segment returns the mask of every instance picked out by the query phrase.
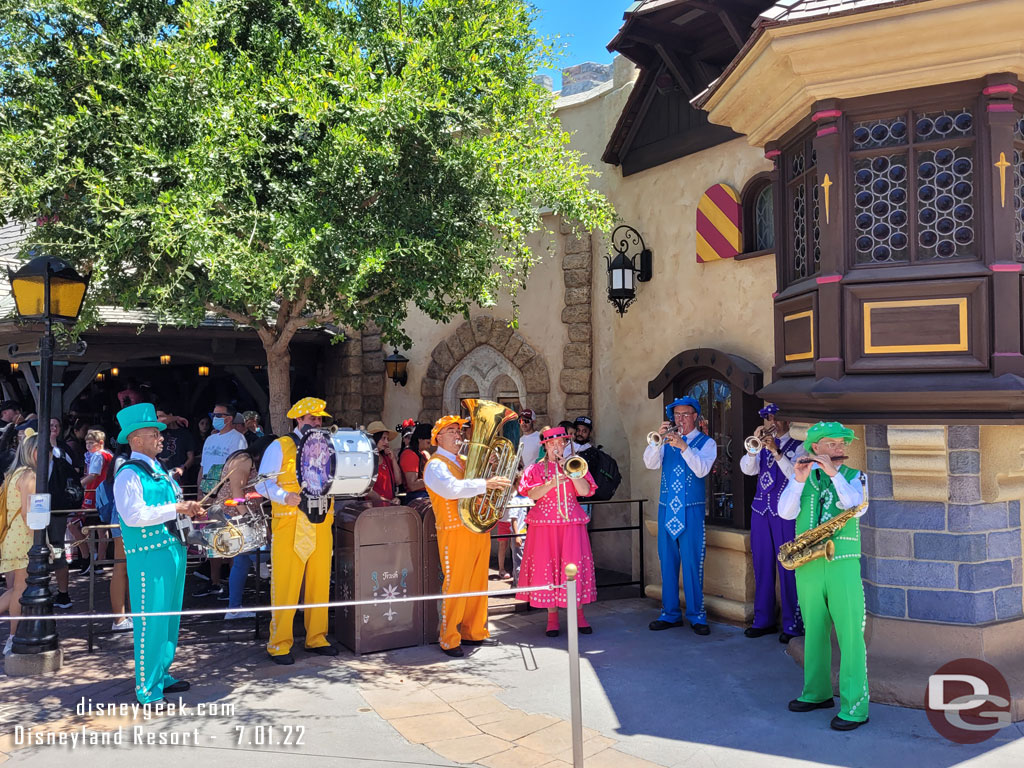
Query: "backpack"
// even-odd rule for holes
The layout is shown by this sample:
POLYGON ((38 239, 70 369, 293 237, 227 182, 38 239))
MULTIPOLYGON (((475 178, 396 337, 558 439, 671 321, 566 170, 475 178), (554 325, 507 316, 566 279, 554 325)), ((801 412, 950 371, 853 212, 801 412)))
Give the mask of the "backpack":
POLYGON ((593 446, 579 455, 588 462, 589 471, 597 485, 597 491, 588 499, 594 501, 606 501, 613 497, 621 482, 621 476, 616 460, 602 450, 602 446, 593 446))
POLYGON ((8 491, 10 483, 14 475, 6 478, 0 486, 0 544, 1 546, 10 527, 10 519, 8 518, 7 503, 8 491))
POLYGON ((52 465, 48 485, 53 510, 76 510, 81 508, 84 500, 84 490, 78 477, 64 450, 57 448, 51 457, 52 465))

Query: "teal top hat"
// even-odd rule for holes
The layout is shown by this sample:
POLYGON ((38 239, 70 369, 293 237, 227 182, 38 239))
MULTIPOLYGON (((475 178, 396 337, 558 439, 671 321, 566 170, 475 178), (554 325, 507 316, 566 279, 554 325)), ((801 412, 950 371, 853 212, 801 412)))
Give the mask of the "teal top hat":
POLYGON ((118 443, 126 444, 131 433, 139 429, 150 427, 154 427, 161 431, 166 430, 166 425, 157 420, 155 406, 149 403, 139 403, 122 409, 115 415, 122 429, 117 438, 118 443))

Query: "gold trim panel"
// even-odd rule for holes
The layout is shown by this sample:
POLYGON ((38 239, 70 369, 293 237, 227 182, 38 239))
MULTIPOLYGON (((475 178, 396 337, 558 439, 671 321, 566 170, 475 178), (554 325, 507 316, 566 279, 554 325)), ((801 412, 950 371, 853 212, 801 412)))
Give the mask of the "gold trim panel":
POLYGON ((863 303, 863 330, 864 354, 918 353, 931 352, 969 352, 968 337, 967 297, 952 298, 920 299, 888 301, 871 301, 863 303), (936 306, 954 306, 958 308, 959 342, 944 344, 892 345, 874 345, 872 341, 871 311, 877 308, 922 307, 933 307, 936 306))
POLYGON ((814 321, 813 310, 808 309, 804 311, 783 317, 783 322, 785 323, 805 318, 809 318, 810 330, 810 351, 791 354, 786 354, 784 360, 788 362, 807 360, 813 359, 815 354, 814 343, 814 321))

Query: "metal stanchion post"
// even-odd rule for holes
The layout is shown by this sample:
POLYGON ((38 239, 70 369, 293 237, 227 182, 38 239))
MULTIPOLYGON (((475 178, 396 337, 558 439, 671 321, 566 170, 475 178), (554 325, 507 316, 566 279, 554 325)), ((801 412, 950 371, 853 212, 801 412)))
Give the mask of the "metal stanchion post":
POLYGON ((571 711, 571 721, 573 764, 574 768, 583 768, 583 745, 578 635, 577 596, 577 579, 578 567, 571 563, 565 566, 566 584, 566 609, 568 625, 568 640, 571 711))

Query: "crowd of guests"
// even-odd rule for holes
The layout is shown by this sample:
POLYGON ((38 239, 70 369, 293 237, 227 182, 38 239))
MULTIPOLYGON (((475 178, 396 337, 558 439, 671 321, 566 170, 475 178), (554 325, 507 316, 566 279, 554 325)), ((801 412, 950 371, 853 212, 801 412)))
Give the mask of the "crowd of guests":
MULTIPOLYGON (((71 575, 88 575, 90 570, 105 571, 103 563, 112 560, 109 588, 112 613, 122 616, 113 622, 113 630, 131 630, 125 558, 113 496, 113 474, 128 450, 108 437, 108 430, 86 415, 72 413, 52 417, 47 428, 51 454, 47 487, 53 512, 47 533, 57 591, 53 605, 64 610, 74 607, 69 591, 71 575), (98 547, 91 553, 86 528, 99 525, 98 547)), ((33 535, 26 522, 30 495, 35 494, 39 419, 16 400, 0 401, 0 561, 0 569, 5 589, 0 598, 0 612, 19 617, 33 535)), ((163 403, 157 407, 158 418, 166 427, 160 460, 193 498, 198 485, 219 479, 226 466, 229 473, 243 471, 246 457, 258 467, 259 453, 266 443, 257 411, 238 412, 233 404, 217 403, 211 413, 192 420, 178 415, 172 407, 163 403)), ((214 586, 200 587, 196 594, 212 594, 229 601, 228 615, 241 606, 241 593, 248 559, 244 556, 230 568, 241 571, 241 579, 232 576, 233 590, 220 588, 220 567, 210 569, 206 580, 214 586)), ((141 399, 138 391, 130 385, 118 397, 127 405, 141 399)), ((222 486, 221 495, 239 484, 234 475, 222 486)), ((15 620, 3 652, 8 653, 17 624, 15 620)))
MULTIPOLYGON (((57 590, 54 606, 69 610, 73 605, 69 590, 70 576, 110 570, 109 592, 114 631, 132 630, 124 548, 113 498, 114 473, 129 451, 111 438, 116 432, 98 425, 86 416, 70 413, 64 420, 54 416, 49 424, 51 509, 71 512, 53 515, 47 532, 57 590), (98 526, 98 546, 90 551, 88 526, 98 526)), ((257 411, 239 411, 232 402, 215 402, 209 412, 189 420, 167 402, 156 405, 157 420, 166 426, 159 460, 190 498, 215 502, 246 495, 266 450, 278 437, 264 432, 257 411)), ((587 416, 558 424, 558 440, 543 440, 532 410, 526 409, 505 428, 505 436, 522 447, 522 462, 516 479, 517 492, 493 532, 498 535, 497 577, 518 584, 524 557, 530 510, 546 495, 555 462, 576 453, 589 460, 592 471, 608 457, 593 442, 593 423, 587 416)), ((38 418, 14 400, 0 402, 0 469, 5 481, 0 492, 0 570, 6 582, 0 601, 0 611, 18 616, 33 535, 26 523, 29 496, 34 493, 38 418)), ((371 505, 430 505, 424 471, 436 448, 431 439, 431 425, 408 419, 393 430, 377 420, 367 426, 380 456, 377 479, 365 501, 371 505)), ((209 559, 196 568, 192 596, 227 602, 226 619, 252 617, 242 606, 243 591, 253 566, 254 552, 227 560, 209 559)), ((117 396, 125 408, 147 400, 137 387, 129 385, 117 396)), ((587 525, 589 510, 576 504, 573 496, 573 522, 587 525)), ((535 562, 526 556, 525 567, 532 577, 538 577, 535 562)), ((612 478, 603 478, 618 486, 617 467, 612 478)))

